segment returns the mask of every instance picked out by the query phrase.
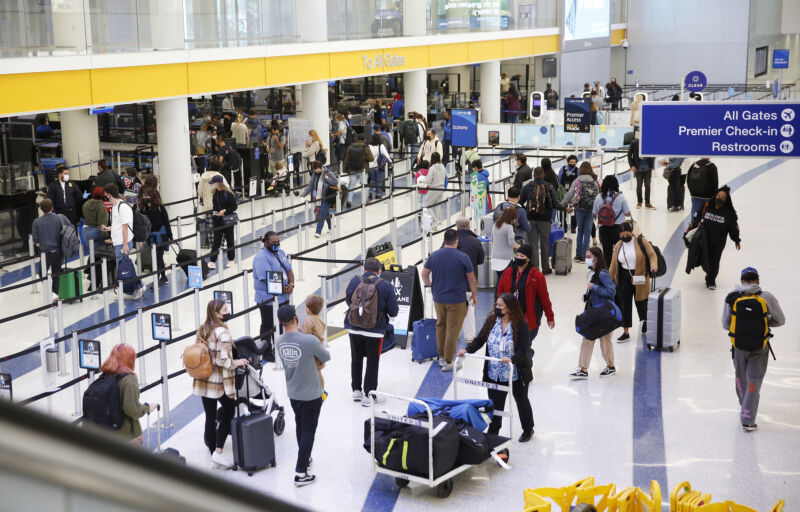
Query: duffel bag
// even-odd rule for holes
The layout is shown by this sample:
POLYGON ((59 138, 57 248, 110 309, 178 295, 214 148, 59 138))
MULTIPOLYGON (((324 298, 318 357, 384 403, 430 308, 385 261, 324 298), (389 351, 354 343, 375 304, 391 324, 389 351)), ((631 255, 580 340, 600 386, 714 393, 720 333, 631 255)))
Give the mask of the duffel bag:
POLYGON ((575 321, 576 331, 586 339, 593 340, 610 333, 622 325, 622 313, 619 307, 612 301, 608 300, 598 305, 589 305, 584 312, 576 316, 575 321))

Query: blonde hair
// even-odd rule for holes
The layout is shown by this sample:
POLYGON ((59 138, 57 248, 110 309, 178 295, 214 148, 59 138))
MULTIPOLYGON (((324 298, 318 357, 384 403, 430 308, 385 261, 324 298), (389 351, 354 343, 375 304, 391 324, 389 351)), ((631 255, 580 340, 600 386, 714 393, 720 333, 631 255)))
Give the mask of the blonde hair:
POLYGON ((243 121, 243 117, 240 113, 237 117, 237 121, 238 123, 242 123, 243 121))
POLYGON ((308 132, 313 141, 318 142, 321 146, 322 144, 317 132, 314 130, 312 129, 308 132))

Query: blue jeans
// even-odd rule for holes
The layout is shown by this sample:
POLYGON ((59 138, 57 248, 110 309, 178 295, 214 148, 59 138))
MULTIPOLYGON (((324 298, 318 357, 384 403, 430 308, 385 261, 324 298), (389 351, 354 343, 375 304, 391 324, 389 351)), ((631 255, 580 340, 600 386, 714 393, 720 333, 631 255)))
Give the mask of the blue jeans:
MULTIPOLYGON (((321 234, 325 222, 326 222, 325 218, 329 215, 331 207, 330 202, 323 200, 320 204, 318 216, 317 217, 318 221, 316 227, 316 233, 321 234)), ((328 217, 327 224, 330 231, 331 228, 331 221, 328 217)))
POLYGON ((691 200, 691 210, 690 219, 694 219, 696 213, 702 209, 707 200, 702 198, 698 198, 692 197, 691 200))
MULTIPOLYGON (((362 172, 357 173, 349 174, 348 191, 346 201, 351 201, 353 192, 357 181, 360 185, 362 182, 362 172)), ((362 202, 364 199, 362 196, 362 202)))
POLYGON ((593 216, 591 211, 583 211, 577 208, 575 212, 577 220, 577 242, 576 257, 583 259, 589 246, 591 235, 591 231, 593 220, 593 216))
POLYGON ((407 149, 409 160, 409 170, 413 167, 416 162, 417 157, 419 150, 420 144, 408 144, 407 149))
POLYGON ((82 235, 88 246, 91 241, 93 244, 96 249, 98 245, 102 245, 103 234, 98 227, 93 227, 84 225, 82 229, 82 235))
POLYGON ((519 114, 509 114, 511 113, 507 114, 507 122, 510 123, 518 123, 519 121, 519 114))
POLYGON ((369 184, 370 184, 368 197, 377 199, 382 196, 381 191, 384 174, 382 165, 377 167, 369 169, 368 178, 369 184))

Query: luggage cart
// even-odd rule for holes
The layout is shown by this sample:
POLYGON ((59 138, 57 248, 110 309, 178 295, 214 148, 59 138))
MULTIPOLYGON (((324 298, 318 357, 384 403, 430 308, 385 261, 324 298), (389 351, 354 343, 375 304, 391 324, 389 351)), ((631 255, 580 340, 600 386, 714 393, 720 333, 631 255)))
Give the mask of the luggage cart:
MULTIPOLYGON (((434 479, 433 460, 433 439, 435 435, 433 412, 427 403, 421 400, 372 390, 369 394, 373 397, 371 401, 370 442, 370 453, 373 467, 377 473, 385 474, 394 478, 397 485, 401 488, 407 487, 410 482, 420 483, 436 489, 437 495, 441 498, 446 498, 451 494, 453 486, 453 478, 457 475, 466 471, 475 465, 467 464, 458 466, 434 479), (428 478, 385 468, 378 465, 375 452, 375 422, 376 418, 407 424, 428 430, 428 478), (377 397, 390 398, 420 405, 424 408, 428 418, 427 421, 377 411, 375 406, 377 397)), ((510 392, 513 376, 513 363, 509 363, 509 385, 499 385, 461 377, 454 375, 453 381, 455 398, 457 399, 457 382, 510 392)), ((512 469, 507 463, 512 438, 498 437, 499 443, 494 446, 491 456, 499 466, 507 470, 512 469), (505 460, 501 458, 500 454, 505 454, 505 460)), ((500 414, 508 419, 510 436, 512 431, 513 415, 513 405, 509 405, 508 411, 494 411, 494 414, 500 414)), ((490 361, 501 361, 501 359, 471 354, 467 354, 468 357, 490 361)), ((514 401, 510 396, 506 403, 510 404, 514 401)))

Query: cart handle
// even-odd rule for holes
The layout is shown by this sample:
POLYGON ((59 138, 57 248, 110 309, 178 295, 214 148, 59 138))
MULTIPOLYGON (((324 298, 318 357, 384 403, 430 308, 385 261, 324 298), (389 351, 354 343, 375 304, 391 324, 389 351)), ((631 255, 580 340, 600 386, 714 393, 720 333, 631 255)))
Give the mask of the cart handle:
MULTIPOLYGON (((508 385, 507 393, 511 393, 513 385, 514 363, 510 361, 508 363, 502 363, 502 359, 494 357, 477 354, 473 354, 465 353, 461 358, 469 357, 472 358, 487 361, 501 362, 502 364, 507 364, 509 368, 508 385)), ((507 400, 508 408, 509 408, 508 412, 503 411, 508 418, 509 430, 509 434, 513 439, 513 400, 507 400)), ((457 370, 453 372, 453 393, 454 399, 458 400, 458 388, 457 384, 459 379, 457 375, 458 371, 457 370)))

